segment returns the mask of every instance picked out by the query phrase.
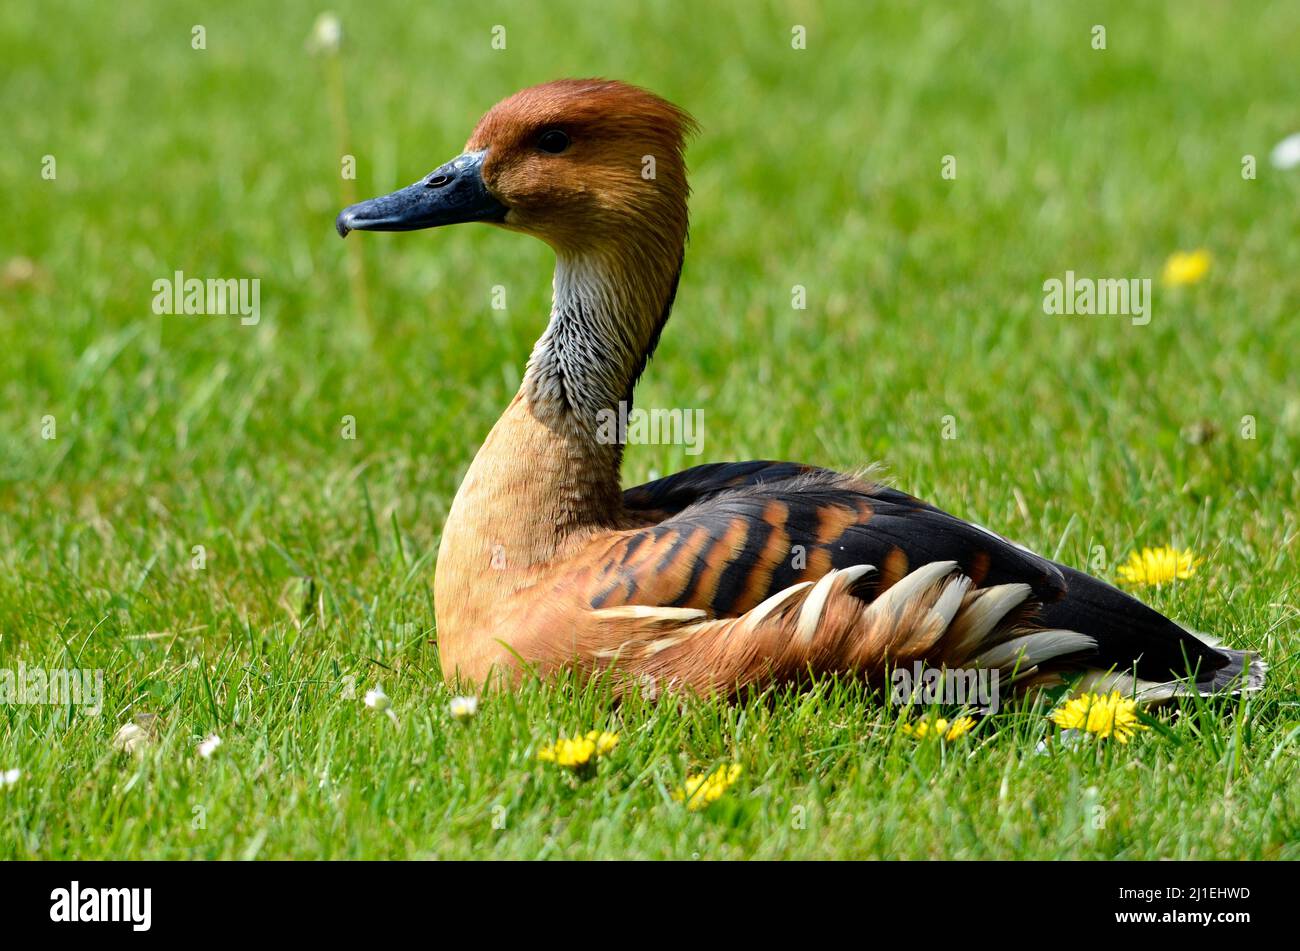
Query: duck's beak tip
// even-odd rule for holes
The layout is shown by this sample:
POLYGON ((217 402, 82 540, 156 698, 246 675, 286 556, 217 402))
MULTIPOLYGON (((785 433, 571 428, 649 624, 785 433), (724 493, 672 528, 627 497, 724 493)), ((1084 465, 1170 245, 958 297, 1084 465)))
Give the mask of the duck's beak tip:
POLYGON ((335 227, 342 238, 355 230, 378 231, 409 231, 465 222, 486 221, 503 222, 508 209, 489 192, 481 177, 481 168, 485 152, 472 152, 459 156, 413 184, 390 194, 356 203, 342 210, 336 218, 335 227))

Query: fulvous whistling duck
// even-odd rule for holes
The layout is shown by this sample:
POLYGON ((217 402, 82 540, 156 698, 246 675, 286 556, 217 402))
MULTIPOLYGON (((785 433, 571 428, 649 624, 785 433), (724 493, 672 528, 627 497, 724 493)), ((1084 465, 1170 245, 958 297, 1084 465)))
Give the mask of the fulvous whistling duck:
POLYGON ((1160 699, 1180 692, 1259 689, 1265 669, 1257 654, 1220 648, 1111 586, 867 478, 789 462, 758 461, 704 465, 624 491, 620 485, 621 444, 598 435, 597 418, 630 398, 670 314, 682 265, 688 222, 684 141, 695 125, 685 112, 646 90, 606 80, 560 80, 523 90, 496 105, 481 119, 461 154, 406 189, 351 206, 338 215, 337 230, 403 231, 476 221, 535 236, 552 246, 557 258, 549 323, 534 347, 520 389, 475 456, 451 506, 438 552, 435 585, 437 636, 445 676, 479 683, 523 670, 611 671, 620 685, 732 695, 742 688, 823 673, 851 673, 875 680, 903 665, 999 670, 1007 683, 1042 684, 1078 672, 1092 689, 1118 689, 1160 699))

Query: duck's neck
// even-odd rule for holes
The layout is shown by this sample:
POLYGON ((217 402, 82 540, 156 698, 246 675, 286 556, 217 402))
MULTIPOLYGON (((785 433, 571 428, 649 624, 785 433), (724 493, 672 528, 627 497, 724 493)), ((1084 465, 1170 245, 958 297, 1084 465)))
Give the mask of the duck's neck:
POLYGON ((534 347, 521 389, 540 420, 556 424, 573 423, 582 434, 595 434, 598 415, 631 400, 633 387, 655 345, 672 303, 681 264, 680 250, 672 262, 657 267, 653 259, 638 255, 637 250, 612 249, 603 253, 559 253, 554 277, 552 313, 547 328, 534 347))
POLYGON ((437 599, 440 640, 452 637, 486 610, 493 594, 506 594, 532 582, 542 570, 596 532, 624 523, 620 478, 622 444, 606 438, 611 428, 602 413, 618 413, 620 401, 630 405, 633 386, 655 345, 673 300, 681 264, 681 243, 671 254, 654 254, 643 248, 612 248, 600 252, 558 253, 551 320, 532 352, 520 390, 488 436, 471 465, 453 503, 440 544, 437 573, 437 599))

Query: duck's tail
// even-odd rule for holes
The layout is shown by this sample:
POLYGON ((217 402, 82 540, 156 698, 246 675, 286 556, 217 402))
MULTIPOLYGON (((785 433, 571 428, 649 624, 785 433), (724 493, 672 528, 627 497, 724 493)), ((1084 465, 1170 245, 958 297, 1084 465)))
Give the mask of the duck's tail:
POLYGON ((1088 634, 1098 642, 1095 657, 1089 659, 1090 670, 1079 685, 1082 690, 1104 691, 1115 690, 1152 703, 1178 696, 1253 693, 1263 688, 1268 667, 1257 652, 1227 648, 1217 638, 1182 626, 1105 582, 1065 566, 1059 566, 1067 582, 1067 597, 1042 609, 1042 622, 1054 627, 1067 627, 1088 634))

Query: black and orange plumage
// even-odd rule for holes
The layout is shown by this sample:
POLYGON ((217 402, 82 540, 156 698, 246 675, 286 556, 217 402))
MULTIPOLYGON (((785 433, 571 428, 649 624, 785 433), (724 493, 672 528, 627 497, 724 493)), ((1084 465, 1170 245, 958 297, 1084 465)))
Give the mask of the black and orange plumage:
POLYGON ((623 684, 732 693, 743 687, 824 672, 848 672, 870 678, 918 659, 936 666, 996 668, 1020 686, 1056 680, 1067 673, 1155 698, 1184 690, 1258 689, 1265 668, 1255 655, 1214 645, 1102 581, 1049 560, 872 479, 786 462, 712 463, 624 491, 620 482, 622 446, 599 437, 599 415, 628 402, 674 304, 686 237, 688 189, 682 151, 694 123, 680 109, 642 89, 606 80, 564 80, 522 90, 486 113, 460 156, 406 189, 343 210, 338 230, 407 230, 480 220, 543 238, 557 253, 552 316, 529 361, 522 386, 473 461, 451 507, 439 550, 435 592, 439 643, 445 675, 481 682, 522 669, 612 670, 623 684))

